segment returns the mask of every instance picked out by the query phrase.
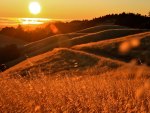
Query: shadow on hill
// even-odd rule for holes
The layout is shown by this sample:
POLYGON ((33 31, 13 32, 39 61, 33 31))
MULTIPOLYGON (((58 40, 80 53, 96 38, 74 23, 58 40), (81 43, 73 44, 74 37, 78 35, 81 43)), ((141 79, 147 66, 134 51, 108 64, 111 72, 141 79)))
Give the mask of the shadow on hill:
POLYGON ((129 35, 138 33, 148 31, 148 30, 132 29, 109 29, 111 30, 106 30, 99 32, 94 33, 83 36, 82 36, 75 38, 71 39, 72 46, 75 45, 88 43, 92 42, 96 42, 98 41, 111 39, 120 37, 129 35))
MULTIPOLYGON (((141 32, 143 32, 146 30, 132 29, 110 29, 112 30, 107 30, 95 33, 88 34, 84 33, 77 33, 63 34, 50 37, 36 42, 34 42, 24 46, 24 49, 22 57, 19 58, 8 63, 7 63, 9 67, 10 67, 24 60, 28 57, 32 57, 54 49, 54 48, 65 47, 70 47, 74 45, 83 44, 91 42, 93 42, 105 40, 115 38, 122 36, 124 36, 141 32)), ((95 51, 93 50, 89 51, 92 53, 95 51)), ((95 49, 96 53, 98 50, 95 49)), ((105 53, 103 52, 101 52, 101 53, 105 53)), ((100 53, 100 49, 99 51, 100 53)), ((105 57, 105 54, 104 55, 105 57)))
POLYGON ((22 76, 30 75, 35 75, 41 72, 45 73, 46 75, 49 74, 63 71, 78 70, 87 69, 85 68, 90 67, 95 65, 98 63, 99 59, 97 56, 82 52, 66 49, 61 48, 59 49, 55 49, 51 52, 48 52, 44 54, 31 58, 30 58, 15 66, 7 70, 6 72, 7 74, 7 72, 12 74, 13 73, 18 75, 19 74, 22 76))
MULTIPOLYGON (((100 55, 111 58, 119 60, 122 60, 128 62, 134 59, 135 60, 137 60, 137 63, 142 64, 142 63, 146 63, 146 64, 150 65, 150 59, 149 61, 150 53, 150 47, 149 49, 150 43, 150 33, 148 32, 144 33, 142 33, 129 36, 116 39, 109 40, 103 41, 92 43, 80 45, 74 46, 73 49, 81 50, 84 51, 98 55, 100 55), (126 52, 125 54, 119 51, 120 45, 125 42, 131 43, 135 43, 130 41, 134 40, 136 41, 138 40, 140 41, 140 45, 138 47, 130 49, 130 50, 126 52)), ((128 48, 128 45, 125 45, 125 48, 128 48)))
POLYGON ((127 27, 116 25, 98 25, 100 26, 96 26, 85 29, 79 31, 76 33, 91 33, 98 32, 111 29, 127 29, 127 27))
POLYGON ((56 47, 61 47, 62 43, 63 42, 67 42, 62 45, 69 46, 70 46, 71 43, 69 43, 69 40, 75 37, 82 36, 80 35, 84 35, 87 33, 70 33, 68 34, 62 34, 49 37, 42 40, 41 40, 27 44, 23 47, 25 48, 25 53, 32 53, 33 51, 40 50, 40 49, 46 47, 44 46, 49 46, 51 50, 52 49, 56 47))
POLYGON ((12 45, 8 45, 3 47, 0 47, 0 64, 4 63, 9 62, 20 57, 22 53, 21 54, 21 49, 16 46, 18 45, 13 44, 12 45))
POLYGON ((48 51, 51 50, 53 50, 55 48, 67 47, 68 48, 74 45, 83 44, 91 42, 94 42, 104 40, 115 38, 128 35, 134 34, 146 31, 148 30, 132 29, 110 29, 112 30, 107 30, 99 32, 88 34, 81 33, 81 34, 79 33, 75 34, 75 33, 68 35, 58 35, 51 37, 48 38, 41 41, 39 41, 34 43, 28 44, 30 45, 25 46, 25 53, 26 53, 30 56, 34 56, 48 51), (76 35, 77 37, 72 37, 76 35), (79 36, 77 36, 78 34, 79 36))

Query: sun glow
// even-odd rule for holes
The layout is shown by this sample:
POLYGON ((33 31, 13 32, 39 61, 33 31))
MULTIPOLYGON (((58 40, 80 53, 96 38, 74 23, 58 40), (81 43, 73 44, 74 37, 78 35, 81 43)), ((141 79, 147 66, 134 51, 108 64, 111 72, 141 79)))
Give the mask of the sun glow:
POLYGON ((41 7, 39 3, 37 2, 31 2, 29 5, 29 9, 31 13, 36 15, 40 13, 41 11, 41 7))
POLYGON ((43 24, 50 21, 52 19, 42 18, 20 18, 19 21, 24 25, 36 25, 43 24))

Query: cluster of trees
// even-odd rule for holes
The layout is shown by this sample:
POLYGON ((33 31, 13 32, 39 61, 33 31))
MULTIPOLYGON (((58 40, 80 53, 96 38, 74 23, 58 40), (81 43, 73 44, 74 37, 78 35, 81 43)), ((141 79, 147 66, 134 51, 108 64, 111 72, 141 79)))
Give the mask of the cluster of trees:
POLYGON ((13 38, 17 38, 28 42, 31 42, 39 40, 45 38, 45 37, 53 35, 49 29, 47 27, 43 28, 38 28, 34 30, 28 31, 24 29, 21 25, 17 25, 19 26, 17 28, 11 27, 6 27, 1 30, 0 33, 1 34, 9 36, 13 38))
POLYGON ((57 34, 53 32, 51 28, 51 24, 52 24, 56 25, 54 26, 60 31, 56 33, 67 33, 77 31, 86 28, 91 27, 96 25, 105 24, 113 24, 130 27, 133 28, 150 29, 150 16, 142 16, 141 14, 127 13, 123 13, 119 14, 111 14, 97 18, 95 18, 91 20, 76 20, 69 22, 60 22, 50 23, 43 28, 38 28, 34 30, 30 31, 25 31, 21 25, 20 24, 17 28, 9 27, 4 28, 0 31, 0 35, 1 34, 7 35, 12 37, 17 38, 24 40, 28 42, 31 42, 39 40, 45 38, 49 36, 51 36, 57 34))
POLYGON ((95 18, 90 22, 97 23, 112 23, 118 25, 129 27, 134 28, 146 29, 150 29, 150 16, 148 16, 144 15, 144 16, 140 14, 128 13, 122 12, 124 13, 118 14, 111 14, 97 18, 95 18))
POLYGON ((0 47, 0 64, 2 64, 8 62, 17 58, 20 57, 21 53, 21 52, 18 47, 14 44, 10 45, 4 47, 0 47))

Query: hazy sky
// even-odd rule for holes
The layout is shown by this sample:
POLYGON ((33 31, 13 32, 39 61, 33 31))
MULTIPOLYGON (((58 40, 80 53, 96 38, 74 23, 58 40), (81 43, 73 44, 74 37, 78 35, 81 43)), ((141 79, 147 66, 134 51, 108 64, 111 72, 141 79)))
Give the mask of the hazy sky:
POLYGON ((35 17, 46 18, 65 19, 89 19, 111 13, 119 13, 124 11, 127 12, 141 13, 142 14, 147 15, 150 10, 150 0, 0 0, 0 16, 3 17, 35 17), (29 3, 33 1, 37 1, 41 4, 42 8, 42 9, 41 13, 35 16, 34 16, 29 12, 28 7, 29 3))

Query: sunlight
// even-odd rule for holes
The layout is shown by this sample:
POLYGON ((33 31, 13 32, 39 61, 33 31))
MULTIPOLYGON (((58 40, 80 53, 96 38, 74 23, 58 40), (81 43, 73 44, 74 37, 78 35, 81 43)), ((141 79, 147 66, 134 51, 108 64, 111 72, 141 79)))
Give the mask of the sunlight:
POLYGON ((36 25, 43 24, 50 21, 52 19, 44 18, 19 18, 20 23, 24 25, 36 25))
POLYGON ((32 14, 36 14, 35 15, 40 13, 41 11, 41 7, 39 3, 37 2, 31 2, 29 5, 29 9, 32 14))

